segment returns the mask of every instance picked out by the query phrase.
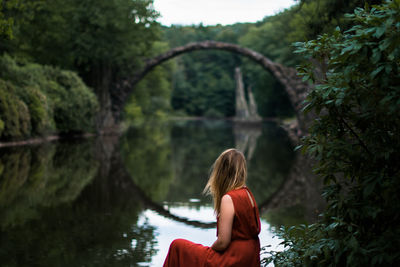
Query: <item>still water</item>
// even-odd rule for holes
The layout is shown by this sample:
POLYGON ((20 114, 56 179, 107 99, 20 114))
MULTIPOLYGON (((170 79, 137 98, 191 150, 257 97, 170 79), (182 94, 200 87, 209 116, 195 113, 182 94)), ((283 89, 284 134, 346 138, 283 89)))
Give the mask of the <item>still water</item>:
POLYGON ((39 145, 0 149, 0 266, 161 266, 171 241, 176 238, 184 238, 210 246, 215 239, 215 217, 213 213, 211 199, 201 194, 211 165, 218 155, 227 148, 236 147, 244 152, 248 161, 248 185, 253 192, 262 212, 262 231, 260 237, 262 245, 271 245, 273 249, 283 249, 278 246, 280 240, 273 237, 273 230, 281 225, 291 225, 306 222, 317 210, 306 175, 300 173, 303 168, 284 130, 273 123, 265 123, 261 125, 246 125, 223 121, 178 121, 162 124, 147 124, 128 129, 122 136, 67 140, 39 145))

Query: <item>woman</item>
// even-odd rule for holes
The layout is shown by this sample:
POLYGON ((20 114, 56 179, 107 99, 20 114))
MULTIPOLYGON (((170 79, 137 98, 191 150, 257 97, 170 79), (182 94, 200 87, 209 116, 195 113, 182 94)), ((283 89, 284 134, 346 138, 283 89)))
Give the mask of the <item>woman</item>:
POLYGON ((214 205, 214 209, 217 216, 217 240, 213 243, 211 247, 200 245, 184 239, 177 239, 172 242, 170 246, 169 251, 164 263, 164 267, 181 267, 188 266, 192 267, 205 266, 214 266, 219 267, 230 266, 247 267, 260 266, 260 244, 258 236, 260 229, 260 225, 259 212, 254 197, 250 191, 246 186, 247 170, 245 158, 241 152, 235 149, 228 149, 221 154, 216 160, 214 164, 207 184, 203 192, 212 194, 214 205))

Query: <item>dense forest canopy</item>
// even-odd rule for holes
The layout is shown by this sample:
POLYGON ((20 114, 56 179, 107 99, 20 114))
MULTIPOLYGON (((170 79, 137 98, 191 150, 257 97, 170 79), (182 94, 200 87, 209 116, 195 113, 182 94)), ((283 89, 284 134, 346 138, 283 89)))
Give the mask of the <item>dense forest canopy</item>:
MULTIPOLYGON (((2 112, 1 123, 5 135, 0 137, 4 139, 18 139, 30 136, 60 132, 90 131, 107 123, 112 124, 110 90, 121 80, 141 68, 143 59, 152 56, 169 47, 161 41, 160 25, 156 21, 158 14, 152 7, 152 1, 145 0, 85 1, 56 1, 43 0, 31 1, 17 0, 15 1, 2 1, 0 13, 1 22, 0 51, 5 60, 11 64, 4 64, 0 76, 3 81, 1 88, 14 96, 8 103, 0 102, 2 112), (64 120, 65 127, 60 128, 52 122, 58 115, 57 110, 52 110, 47 116, 53 126, 40 130, 31 131, 22 129, 22 123, 17 124, 6 118, 16 117, 14 109, 19 110, 18 119, 34 125, 35 110, 44 108, 35 100, 27 94, 23 98, 12 90, 7 90, 5 86, 18 87, 30 85, 32 82, 23 77, 18 77, 18 67, 28 66, 33 62, 38 69, 42 65, 53 66, 43 68, 43 75, 34 77, 37 83, 46 83, 45 79, 52 79, 51 68, 64 69, 75 72, 88 92, 80 95, 81 98, 94 92, 97 97, 95 107, 87 105, 88 111, 79 106, 78 99, 68 98, 63 100, 67 112, 80 112, 81 116, 85 116, 86 125, 78 128, 64 120), (14 132, 11 128, 18 128, 14 132), (27 108, 22 108, 24 103, 27 108)), ((169 98, 170 86, 168 65, 155 71, 148 80, 143 81, 150 90, 141 89, 144 85, 139 85, 133 94, 131 103, 127 110, 127 117, 138 119, 147 114, 160 114, 169 108, 169 98)), ((42 98, 51 98, 52 91, 38 85, 38 90, 44 94, 42 98)), ((63 94, 69 94, 68 90, 77 90, 75 85, 65 88, 63 94)), ((63 87, 62 83, 54 86, 63 87)))
MULTIPOLYGON (((325 32, 332 32, 336 26, 348 27, 351 23, 342 15, 366 3, 372 4, 378 1, 346 1, 320 0, 300 1, 289 9, 256 23, 239 23, 231 25, 205 26, 201 25, 185 26, 173 25, 169 27, 161 26, 156 20, 159 15, 149 0, 78 1, 44 0, 11 0, 2 2, 0 13, 0 51, 5 61, 12 62, 21 67, 32 64, 46 65, 75 72, 83 81, 88 90, 95 93, 98 105, 89 105, 89 110, 84 112, 86 123, 80 127, 66 125, 61 128, 51 122, 58 113, 53 111, 43 117, 45 124, 54 126, 36 127, 35 120, 35 109, 43 109, 27 103, 36 102, 25 95, 24 100, 16 93, 12 93, 18 101, 25 104, 28 108, 17 108, 18 104, 8 104, 19 110, 19 119, 33 126, 23 126, 23 122, 10 124, 10 108, 3 106, 2 131, 6 133, 9 128, 34 127, 34 131, 19 129, 13 134, 6 134, 1 138, 11 139, 58 132, 98 130, 115 124, 116 119, 113 115, 113 101, 116 96, 111 93, 127 78, 142 67, 145 59, 174 47, 195 41, 214 40, 238 44, 260 52, 272 60, 288 66, 296 66, 300 61, 300 57, 293 54, 292 42, 309 40, 325 32)), ((154 70, 132 91, 124 111, 123 118, 140 122, 150 117, 162 118, 169 113, 192 116, 231 117, 235 115, 235 91, 234 68, 240 67, 244 76, 245 89, 254 92, 260 115, 264 117, 282 117, 293 116, 293 109, 283 88, 275 78, 247 59, 223 51, 199 51, 183 56, 154 70)), ((0 78, 15 87, 26 86, 14 81, 2 71, 0 78)), ((47 97, 48 90, 38 89, 47 97)), ((74 105, 72 97, 69 105, 74 105)))

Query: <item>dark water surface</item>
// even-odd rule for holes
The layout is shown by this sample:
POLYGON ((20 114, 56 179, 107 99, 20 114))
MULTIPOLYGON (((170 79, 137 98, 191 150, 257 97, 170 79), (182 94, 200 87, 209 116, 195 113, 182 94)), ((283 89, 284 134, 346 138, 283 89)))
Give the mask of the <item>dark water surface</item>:
POLYGON ((122 137, 108 137, 63 141, 39 145, 0 149, 0 266, 161 266, 171 240, 180 237, 210 246, 215 239, 215 221, 210 198, 200 194, 206 183, 209 168, 218 155, 227 148, 236 147, 244 152, 248 160, 248 185, 253 192, 262 212, 262 231, 260 238, 263 245, 273 245, 274 250, 280 240, 272 238, 274 227, 302 223, 312 219, 318 209, 315 185, 309 177, 308 170, 299 156, 295 154, 285 131, 272 122, 259 125, 245 125, 222 121, 179 121, 171 123, 145 125, 130 128, 122 137))

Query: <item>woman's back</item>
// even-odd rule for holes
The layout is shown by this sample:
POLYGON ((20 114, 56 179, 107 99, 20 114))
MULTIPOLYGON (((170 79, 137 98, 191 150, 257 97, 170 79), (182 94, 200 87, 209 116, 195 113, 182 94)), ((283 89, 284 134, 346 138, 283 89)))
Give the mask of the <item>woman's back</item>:
MULTIPOLYGON (((233 190, 227 193, 232 199, 234 205, 235 213, 233 222, 231 242, 228 248, 222 253, 215 252, 210 254, 207 261, 208 265, 205 266, 248 266, 246 267, 260 266, 260 261, 259 257, 260 249, 260 244, 258 236, 260 229, 259 211, 254 198, 251 192, 247 187, 244 187, 239 189, 233 190)), ((218 234, 218 226, 217 228, 217 236, 218 234)))
POLYGON ((260 222, 258 209, 255 201, 250 190, 246 187, 244 187, 239 189, 233 190, 227 193, 232 199, 234 206, 235 211, 235 215, 232 230, 232 240, 241 239, 253 239, 257 238, 260 231, 260 222))

